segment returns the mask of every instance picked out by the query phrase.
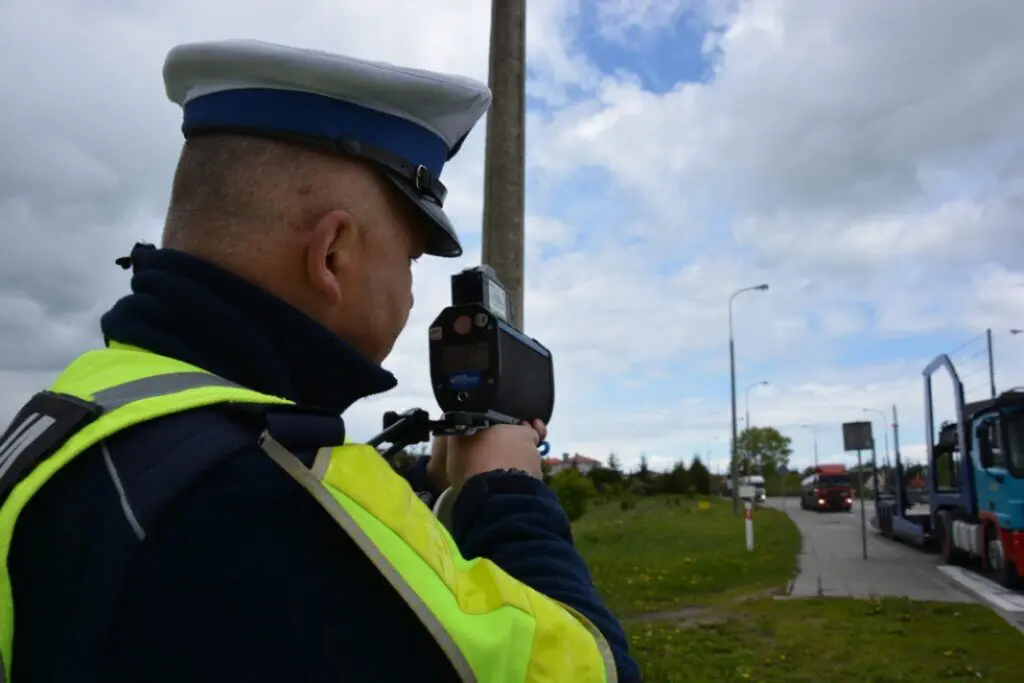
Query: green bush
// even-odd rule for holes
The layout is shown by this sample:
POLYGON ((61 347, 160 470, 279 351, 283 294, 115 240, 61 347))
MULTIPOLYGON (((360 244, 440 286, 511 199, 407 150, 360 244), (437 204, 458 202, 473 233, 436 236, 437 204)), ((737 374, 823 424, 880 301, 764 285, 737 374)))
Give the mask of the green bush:
POLYGON ((557 496, 570 520, 575 521, 580 518, 586 513, 589 502, 596 494, 596 490, 592 481, 574 468, 567 468, 552 476, 549 486, 557 496))
POLYGON ((627 489, 628 493, 633 496, 647 496, 652 493, 651 486, 638 478, 631 480, 627 489))

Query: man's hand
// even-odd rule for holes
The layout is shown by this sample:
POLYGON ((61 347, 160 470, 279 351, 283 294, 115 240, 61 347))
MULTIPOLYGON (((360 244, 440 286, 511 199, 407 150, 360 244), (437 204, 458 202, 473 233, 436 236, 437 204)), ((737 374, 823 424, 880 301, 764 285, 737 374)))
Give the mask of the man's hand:
POLYGON ((531 424, 513 425, 496 425, 467 437, 447 437, 447 443, 445 447, 447 479, 452 488, 459 489, 469 479, 475 475, 497 470, 523 470, 538 479, 542 478, 540 457, 537 445, 546 438, 546 426, 538 419, 531 424))

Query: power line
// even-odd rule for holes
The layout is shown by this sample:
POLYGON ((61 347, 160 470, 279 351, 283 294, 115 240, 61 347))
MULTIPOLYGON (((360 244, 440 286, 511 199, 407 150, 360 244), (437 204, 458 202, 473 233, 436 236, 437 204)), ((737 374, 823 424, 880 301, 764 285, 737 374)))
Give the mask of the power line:
POLYGON ((951 356, 955 354, 955 353, 986 336, 986 332, 983 332, 969 339, 965 342, 958 346, 947 352, 947 355, 951 356))

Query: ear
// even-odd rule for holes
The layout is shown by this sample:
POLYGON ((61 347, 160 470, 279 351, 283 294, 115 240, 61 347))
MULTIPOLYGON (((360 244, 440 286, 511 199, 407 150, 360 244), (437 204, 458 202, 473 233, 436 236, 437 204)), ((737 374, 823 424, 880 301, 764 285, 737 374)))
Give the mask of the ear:
POLYGON ((361 242, 359 235, 362 226, 352 214, 347 211, 338 209, 324 214, 306 235, 305 261, 306 277, 314 289, 333 300, 341 299, 343 289, 341 283, 345 277, 346 271, 350 271, 359 259, 358 248, 361 242))

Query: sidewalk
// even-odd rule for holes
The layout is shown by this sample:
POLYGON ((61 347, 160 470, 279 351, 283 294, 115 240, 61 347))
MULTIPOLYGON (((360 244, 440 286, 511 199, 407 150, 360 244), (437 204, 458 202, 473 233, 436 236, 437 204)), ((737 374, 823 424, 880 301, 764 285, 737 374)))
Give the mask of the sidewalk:
MULTIPOLYGON (((851 513, 818 513, 801 510, 798 499, 770 500, 769 505, 777 509, 784 509, 800 530, 803 540, 798 573, 791 586, 790 598, 826 597, 902 597, 918 600, 959 603, 980 603, 989 607, 1024 634, 1024 595, 1005 589, 971 571, 943 565, 938 557, 881 537, 869 527, 867 533, 867 560, 863 559, 860 510, 857 505, 851 513)), ((870 524, 870 510, 867 515, 870 524)))
MULTIPOLYGON (((867 534, 867 560, 862 558, 862 538, 859 506, 849 513, 817 513, 800 509, 798 500, 786 500, 785 510, 801 531, 803 542, 799 563, 799 574, 794 580, 790 594, 795 597, 848 597, 865 598, 874 596, 906 597, 911 599, 950 602, 974 602, 973 598, 957 588, 937 570, 938 561, 936 557, 879 537, 869 528, 867 534)), ((782 508, 782 501, 774 501, 773 507, 782 508)))

